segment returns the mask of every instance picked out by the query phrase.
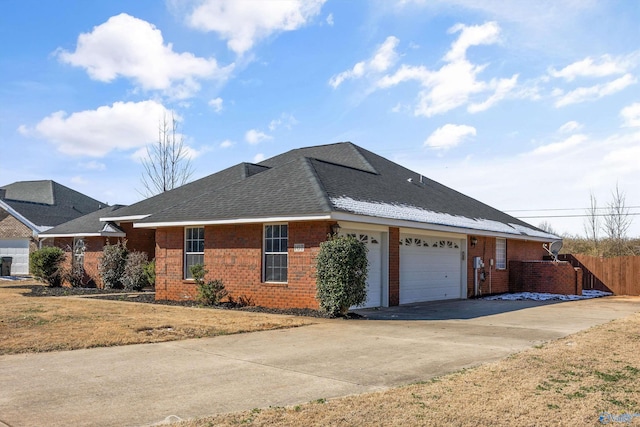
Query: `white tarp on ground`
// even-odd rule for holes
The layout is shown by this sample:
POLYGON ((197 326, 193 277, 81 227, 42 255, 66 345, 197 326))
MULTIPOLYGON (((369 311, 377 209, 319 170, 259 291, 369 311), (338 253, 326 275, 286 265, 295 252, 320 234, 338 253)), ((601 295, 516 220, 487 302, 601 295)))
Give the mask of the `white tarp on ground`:
POLYGON ((583 290, 582 295, 568 295, 545 293, 537 293, 527 292, 506 294, 483 297, 484 300, 508 300, 512 301, 519 300, 530 300, 539 301, 556 300, 567 301, 589 299, 613 295, 611 293, 595 290, 583 290))

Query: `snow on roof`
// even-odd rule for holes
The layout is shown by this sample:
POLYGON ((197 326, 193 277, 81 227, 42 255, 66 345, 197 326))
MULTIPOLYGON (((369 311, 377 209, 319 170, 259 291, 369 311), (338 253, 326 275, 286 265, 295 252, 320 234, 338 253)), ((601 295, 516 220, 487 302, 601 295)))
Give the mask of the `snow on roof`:
POLYGON ((356 214, 380 217, 392 219, 413 221, 462 228, 536 237, 557 240, 557 236, 519 224, 507 223, 481 218, 471 218, 436 212, 413 206, 376 202, 372 202, 355 200, 349 197, 335 197, 330 199, 331 203, 338 209, 344 210, 356 214))

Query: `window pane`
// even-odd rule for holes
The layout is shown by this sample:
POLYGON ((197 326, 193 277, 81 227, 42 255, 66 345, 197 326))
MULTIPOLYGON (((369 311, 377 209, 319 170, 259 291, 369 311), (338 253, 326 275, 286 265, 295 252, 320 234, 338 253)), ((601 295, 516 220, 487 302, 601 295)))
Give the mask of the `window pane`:
POLYGON ((280 236, 286 238, 288 235, 288 226, 286 225, 281 225, 280 236))

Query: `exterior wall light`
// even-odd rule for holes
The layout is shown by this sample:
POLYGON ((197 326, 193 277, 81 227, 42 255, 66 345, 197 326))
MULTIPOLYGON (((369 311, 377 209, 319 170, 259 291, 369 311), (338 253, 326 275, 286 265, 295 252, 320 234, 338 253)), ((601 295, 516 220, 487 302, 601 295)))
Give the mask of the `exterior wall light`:
POLYGON ((474 235, 472 238, 471 236, 470 243, 471 241, 471 246, 474 247, 477 245, 478 241, 478 240, 474 235))
POLYGON ((331 225, 331 231, 333 235, 337 235, 339 232, 341 228, 339 224, 337 223, 331 225))

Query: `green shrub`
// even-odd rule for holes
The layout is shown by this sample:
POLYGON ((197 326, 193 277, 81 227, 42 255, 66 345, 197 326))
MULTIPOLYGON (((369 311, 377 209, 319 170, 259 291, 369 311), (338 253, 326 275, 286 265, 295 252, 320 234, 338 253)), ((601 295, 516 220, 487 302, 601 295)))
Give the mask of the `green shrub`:
POLYGON ((122 277, 123 277, 126 263, 126 259, 129 251, 126 246, 126 241, 120 241, 114 245, 107 243, 103 248, 103 255, 99 259, 99 263, 98 267, 103 284, 105 289, 119 288, 123 288, 122 277))
POLYGON ((155 286, 155 282, 156 278, 155 273, 155 259, 151 261, 146 263, 144 267, 144 272, 147 279, 148 284, 151 286, 155 286))
POLYGON ((196 264, 191 267, 191 274, 197 286, 197 295, 196 297, 197 301, 204 305, 210 305, 214 306, 220 304, 223 298, 227 297, 228 293, 222 281, 218 279, 211 281, 205 282, 204 277, 208 272, 203 264, 196 264))
POLYGON ((129 252, 126 258, 121 281, 124 289, 131 291, 139 291, 148 285, 147 275, 145 269, 147 262, 147 254, 143 252, 133 251, 134 252, 129 252))
POLYGON ((36 251, 35 251, 30 254, 30 273, 38 279, 43 281, 52 287, 56 287, 61 286, 64 276, 62 265, 65 259, 65 254, 63 250, 57 247, 44 247, 36 251))
POLYGON ((362 305, 366 302, 367 294, 366 282, 368 271, 367 249, 365 245, 353 236, 331 237, 328 241, 321 243, 319 252, 316 262, 316 272, 317 296, 321 309, 335 316, 347 314, 349 307, 362 305))

